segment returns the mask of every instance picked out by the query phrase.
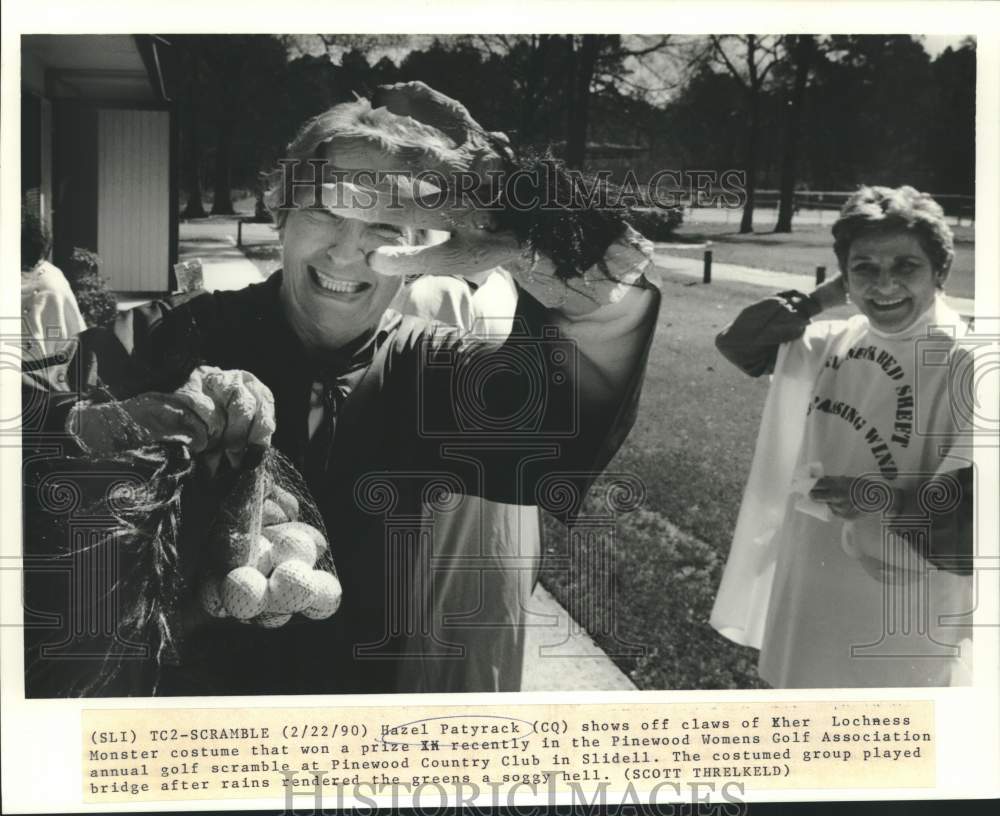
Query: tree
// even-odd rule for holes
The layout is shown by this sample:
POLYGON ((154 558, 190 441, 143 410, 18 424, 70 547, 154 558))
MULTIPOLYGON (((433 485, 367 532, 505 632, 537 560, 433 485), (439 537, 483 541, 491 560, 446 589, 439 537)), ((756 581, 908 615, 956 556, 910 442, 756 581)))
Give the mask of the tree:
MULTIPOLYGON (((442 43, 442 47, 475 46, 490 57, 483 65, 504 64, 514 81, 515 108, 514 121, 518 122, 516 141, 522 146, 538 146, 543 143, 563 142, 565 162, 572 167, 581 167, 585 161, 594 100, 602 98, 614 101, 619 111, 654 90, 636 79, 650 58, 670 51, 674 43, 670 36, 618 35, 497 35, 461 36, 442 43)), ((655 78, 659 74, 649 69, 648 74, 655 78)), ((510 128, 501 121, 495 126, 510 128)))
POLYGON ((696 57, 696 62, 714 64, 726 71, 737 81, 743 90, 747 117, 745 134, 743 166, 746 177, 745 200, 739 231, 743 233, 753 232, 753 217, 757 179, 761 125, 762 98, 769 74, 781 61, 782 36, 761 36, 749 34, 745 35, 711 35, 696 57))
POLYGON ((600 49, 602 35, 581 35, 579 43, 573 34, 565 37, 567 52, 567 120, 565 161, 569 167, 581 168, 585 161, 591 89, 600 49))
POLYGON ((774 232, 779 233, 790 233, 792 228, 798 152, 801 135, 800 121, 806 86, 818 46, 814 35, 794 35, 788 48, 788 57, 793 67, 791 84, 786 92, 785 123, 785 136, 783 144, 778 215, 774 232))
POLYGON ((938 103, 930 57, 917 39, 908 35, 832 35, 824 45, 825 59, 818 62, 815 88, 810 89, 813 100, 822 99, 820 116, 811 116, 808 142, 812 143, 817 168, 827 189, 851 188, 861 183, 897 186, 904 183, 926 189, 932 182, 929 163, 930 123, 936 121, 938 103))
POLYGON ((286 127, 285 79, 287 74, 287 51, 280 41, 268 35, 177 35, 170 38, 179 48, 181 75, 187 77, 185 100, 187 115, 182 121, 182 138, 186 144, 184 176, 190 202, 184 214, 194 217, 205 214, 201 204, 200 177, 203 145, 211 144, 213 204, 211 214, 233 214, 232 187, 234 179, 246 186, 253 186, 260 162, 273 161, 286 127))
POLYGON ((192 37, 173 38, 172 44, 176 50, 179 69, 179 87, 180 91, 179 110, 181 141, 185 145, 182 162, 184 184, 187 194, 186 205, 181 217, 189 219, 206 217, 202 199, 201 174, 202 147, 201 142, 202 121, 201 116, 201 76, 203 68, 199 53, 192 37))
POLYGON ((969 38, 958 49, 946 48, 931 65, 935 79, 937 106, 928 127, 931 132, 929 144, 929 159, 933 167, 933 181, 936 191, 969 195, 974 194, 975 182, 976 47, 975 40, 969 38))

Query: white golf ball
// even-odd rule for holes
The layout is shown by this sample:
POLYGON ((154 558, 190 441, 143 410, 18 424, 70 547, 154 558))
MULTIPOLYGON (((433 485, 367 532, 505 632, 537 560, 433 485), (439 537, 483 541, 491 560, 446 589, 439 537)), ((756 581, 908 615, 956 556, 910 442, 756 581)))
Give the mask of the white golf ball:
POLYGON ((266 608, 268 613, 292 613, 297 612, 311 605, 319 589, 319 584, 310 566, 300 560, 289 560, 276 565, 271 576, 267 581, 267 593, 266 608))
POLYGON ((252 566, 243 566, 230 571, 224 580, 222 588, 222 599, 226 609, 231 615, 239 619, 243 620, 255 617, 263 611, 268 588, 268 579, 252 566))
POLYGON ((263 504, 262 509, 262 525, 265 527, 288 522, 289 518, 279 504, 271 499, 266 499, 263 504))
POLYGON ((301 561, 309 567, 313 566, 317 557, 317 550, 312 537, 298 528, 289 523, 274 526, 263 529, 263 535, 271 541, 272 547, 272 564, 276 566, 290 560, 301 561))
POLYGON ((317 557, 319 557, 329 546, 324 534, 317 528, 304 522, 298 521, 294 521, 287 524, 287 529, 294 529, 310 537, 316 548, 317 557))
POLYGON ((328 618, 336 612, 340 605, 342 597, 342 587, 337 577, 332 573, 320 570, 314 570, 315 580, 318 586, 317 592, 311 604, 300 612, 305 616, 312 619, 321 619, 328 618))
POLYGON ((296 520, 299 514, 299 503, 296 497, 290 492, 275 484, 272 486, 269 498, 273 499, 281 508, 289 519, 296 520))

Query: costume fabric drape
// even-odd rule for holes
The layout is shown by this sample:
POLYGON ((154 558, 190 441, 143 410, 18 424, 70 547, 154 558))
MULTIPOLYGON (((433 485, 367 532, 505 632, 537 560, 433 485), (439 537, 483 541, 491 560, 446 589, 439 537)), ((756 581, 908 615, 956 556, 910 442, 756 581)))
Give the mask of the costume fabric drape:
MULTIPOLYGON (((528 606, 542 554, 538 507, 496 502, 471 495, 453 498, 453 507, 438 509, 424 505, 429 519, 432 572, 428 602, 433 630, 440 645, 437 655, 427 655, 408 675, 409 688, 430 691, 517 691, 521 688, 528 606)), ((466 281, 451 277, 425 277, 404 289, 394 306, 402 314, 422 317, 456 327, 498 344, 508 337, 517 302, 516 286, 507 272, 496 269, 472 292, 466 281)))
MULTIPOLYGON (((798 508, 801 499, 791 493, 793 472, 811 466, 830 476, 878 476, 899 487, 911 489, 930 477, 969 466, 971 438, 961 435, 950 399, 947 361, 965 327, 939 296, 932 308, 905 332, 891 335, 876 331, 863 316, 811 324, 800 339, 783 345, 778 357, 731 552, 711 618, 713 626, 732 640, 761 648, 760 675, 775 687, 825 687, 950 685, 969 681, 968 649, 971 579, 934 568, 896 535, 882 514, 867 514, 848 524, 835 516, 825 521, 798 508)), ((915 521, 908 535, 919 535, 915 521)))

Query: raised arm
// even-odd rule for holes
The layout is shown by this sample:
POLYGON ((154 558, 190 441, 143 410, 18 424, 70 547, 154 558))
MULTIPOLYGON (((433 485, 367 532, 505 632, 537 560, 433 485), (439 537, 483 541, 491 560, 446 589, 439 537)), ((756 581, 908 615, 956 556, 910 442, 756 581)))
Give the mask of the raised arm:
POLYGON ((757 377, 773 372, 779 347, 802 336, 811 319, 824 310, 845 302, 843 279, 839 276, 818 287, 809 295, 793 290, 782 292, 753 304, 745 309, 725 328, 716 336, 716 347, 728 360, 750 376, 757 377))
POLYGON ((632 296, 586 322, 571 320, 538 302, 531 294, 520 289, 513 332, 501 346, 441 325, 431 332, 422 321, 404 320, 384 367, 382 401, 396 406, 400 417, 388 430, 394 449, 414 446, 413 465, 423 471, 449 473, 460 481, 462 491, 507 503, 539 504, 565 519, 578 513, 590 484, 605 468, 626 437, 634 421, 659 303, 659 291, 643 283, 632 296), (562 486, 555 488, 551 480, 557 478, 562 486))

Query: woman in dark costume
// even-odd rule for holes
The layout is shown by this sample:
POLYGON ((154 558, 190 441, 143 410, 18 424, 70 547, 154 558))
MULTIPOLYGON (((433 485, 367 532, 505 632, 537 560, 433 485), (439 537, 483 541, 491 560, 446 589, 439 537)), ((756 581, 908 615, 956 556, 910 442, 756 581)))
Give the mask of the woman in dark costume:
MULTIPOLYGON (((492 217, 479 212, 440 211, 419 206, 420 185, 363 186, 373 170, 461 169, 481 174, 504 165, 503 141, 484 133, 459 104, 417 82, 384 89, 377 110, 362 102, 340 106, 310 122, 290 148, 291 159, 320 158, 337 171, 315 207, 313 185, 285 188, 279 218, 284 268, 265 282, 236 292, 199 293, 163 300, 122 315, 113 331, 85 332, 67 369, 68 392, 45 391, 47 429, 68 428, 81 446, 94 453, 114 449, 121 411, 156 437, 188 436, 193 453, 225 454, 236 464, 247 441, 270 441, 300 469, 323 515, 344 589, 343 608, 329 621, 294 621, 278 630, 262 630, 225 621, 202 621, 186 636, 183 665, 165 675, 162 694, 334 693, 427 690, 415 668, 424 660, 454 658, 454 647, 434 633, 426 614, 430 580, 423 507, 465 493, 512 504, 544 505, 554 480, 574 486, 575 498, 557 509, 567 519, 579 510, 588 486, 609 461, 631 428, 659 305, 659 292, 641 276, 650 256, 649 244, 627 227, 607 249, 600 268, 565 281, 544 258, 528 260, 513 233, 493 229, 492 217), (407 274, 479 273, 503 264, 519 284, 515 332, 500 346, 427 321, 386 311, 407 274), (219 379, 208 397, 229 420, 208 428, 174 394, 201 365, 245 374, 219 379), (409 247, 414 228, 449 228, 451 240, 429 247, 409 247), (90 399, 98 386, 116 399, 112 405, 90 399), (387 205, 387 192, 403 199, 403 206, 387 205)), ((36 378, 28 387, 41 390, 49 380, 36 378)))

